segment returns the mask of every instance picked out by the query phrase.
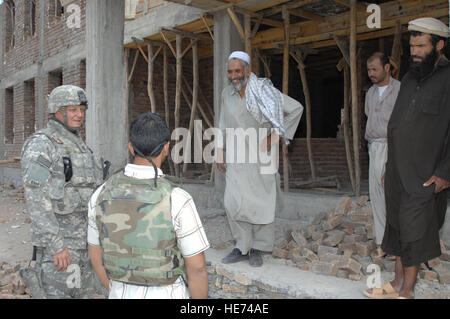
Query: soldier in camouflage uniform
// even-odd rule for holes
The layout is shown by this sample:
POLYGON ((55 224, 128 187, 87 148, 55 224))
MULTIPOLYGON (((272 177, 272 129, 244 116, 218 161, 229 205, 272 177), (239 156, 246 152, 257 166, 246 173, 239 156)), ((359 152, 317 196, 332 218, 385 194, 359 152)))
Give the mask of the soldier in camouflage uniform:
POLYGON ((170 132, 165 122, 154 113, 144 113, 131 123, 129 149, 135 158, 134 163, 126 165, 125 170, 115 174, 104 183, 93 195, 89 204, 89 219, 88 242, 89 250, 94 269, 99 279, 110 292, 109 298, 189 298, 206 298, 208 290, 208 279, 203 251, 210 247, 191 196, 173 184, 173 179, 163 174, 160 168, 169 151, 170 132))
POLYGON ((92 266, 89 259, 87 248, 87 204, 92 193, 103 181, 102 163, 95 160, 92 152, 79 135, 79 131, 83 128, 87 103, 85 92, 79 87, 68 85, 56 87, 50 94, 48 104, 49 121, 47 127, 36 132, 24 143, 21 160, 23 180, 27 209, 31 219, 31 240, 37 256, 35 268, 42 295, 48 298, 89 298, 94 290, 94 280, 92 266))

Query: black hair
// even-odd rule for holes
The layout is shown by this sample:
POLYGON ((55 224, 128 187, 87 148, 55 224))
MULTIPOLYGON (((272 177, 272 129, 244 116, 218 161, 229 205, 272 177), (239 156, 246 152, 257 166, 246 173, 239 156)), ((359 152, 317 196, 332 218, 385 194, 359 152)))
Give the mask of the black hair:
MULTIPOLYGON (((445 41, 444 42, 444 44, 443 48, 445 48, 447 46, 448 42, 448 38, 445 38, 434 34, 430 34, 431 38, 431 42, 433 47, 436 48, 437 43, 441 40, 445 41)), ((426 33, 423 32, 417 31, 410 31, 410 35, 413 37, 420 36, 426 33)))
POLYGON ((151 158, 160 155, 165 144, 170 141, 170 131, 165 121, 158 115, 154 113, 148 112, 142 114, 132 121, 129 134, 130 138, 130 142, 134 150, 137 155, 146 159, 151 163, 155 170, 155 185, 156 187, 157 171, 156 167, 151 158))
POLYGON ((390 65, 389 57, 384 54, 385 53, 380 52, 376 52, 372 54, 367 61, 367 62, 371 62, 375 60, 375 59, 379 59, 383 68, 388 64, 390 65))

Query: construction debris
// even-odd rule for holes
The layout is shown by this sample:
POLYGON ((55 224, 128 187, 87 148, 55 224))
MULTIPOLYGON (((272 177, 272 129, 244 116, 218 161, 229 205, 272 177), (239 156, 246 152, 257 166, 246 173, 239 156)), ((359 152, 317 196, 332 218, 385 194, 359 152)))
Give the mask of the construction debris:
POLYGON ((27 265, 25 260, 23 263, 16 263, 12 264, 5 262, 0 262, 0 299, 30 299, 31 297, 30 291, 28 289, 24 284, 19 274, 19 270, 27 265))
MULTIPOLYGON (((322 212, 310 218, 308 225, 303 225, 289 231, 285 239, 278 243, 273 251, 272 256, 276 258, 290 259, 300 269, 324 275, 333 276, 358 281, 373 272, 367 267, 372 264, 378 265, 381 271, 394 272, 395 268, 395 261, 391 258, 377 258, 373 221, 373 216, 368 196, 361 196, 353 203, 351 198, 346 196, 339 201, 334 211, 330 212, 322 212)), ((429 262, 431 269, 421 270, 419 277, 424 280, 433 281, 438 281, 442 284, 448 284, 450 279, 450 271, 449 252, 444 245, 445 250, 440 258, 435 259, 429 262)))

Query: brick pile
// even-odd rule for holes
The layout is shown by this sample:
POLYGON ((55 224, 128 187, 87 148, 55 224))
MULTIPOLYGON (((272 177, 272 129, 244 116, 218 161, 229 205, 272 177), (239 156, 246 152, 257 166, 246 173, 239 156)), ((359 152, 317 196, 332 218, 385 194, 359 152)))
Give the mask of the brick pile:
MULTIPOLYGON (((323 212, 310 218, 308 225, 295 228, 288 232, 287 237, 275 246, 272 255, 277 258, 289 259, 300 269, 324 275, 333 276, 358 281, 374 271, 367 267, 372 264, 378 265, 381 271, 395 272, 395 261, 390 258, 381 258, 377 257, 373 216, 368 196, 361 196, 353 203, 351 197, 343 197, 332 212, 323 212)), ((445 251, 440 258, 430 261, 431 270, 424 269, 420 271, 420 278, 427 280, 437 280, 441 283, 448 284, 450 274, 449 251, 442 247, 445 251)))
POLYGON ((30 299, 31 297, 29 289, 25 286, 19 274, 19 270, 25 267, 25 264, 15 263, 0 262, 0 299, 30 299))

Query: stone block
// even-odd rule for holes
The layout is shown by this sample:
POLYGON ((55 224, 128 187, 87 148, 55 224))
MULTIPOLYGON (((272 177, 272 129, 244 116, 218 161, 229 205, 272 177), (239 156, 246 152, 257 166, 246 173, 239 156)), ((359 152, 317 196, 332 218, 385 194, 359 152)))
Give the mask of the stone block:
POLYGON ((429 281, 437 281, 439 280, 438 275, 439 274, 433 271, 424 270, 419 272, 419 275, 421 279, 429 281))
POLYGON ((366 227, 362 226, 358 226, 360 227, 356 227, 354 230, 354 234, 359 235, 366 235, 367 233, 366 227))
POLYGON ((334 216, 343 215, 347 215, 352 203, 352 199, 350 197, 346 196, 339 201, 334 211, 334 216))
POLYGON ((342 222, 340 226, 343 228, 353 228, 353 229, 360 226, 365 226, 366 224, 367 223, 363 221, 357 222, 359 221, 355 221, 351 220, 348 216, 346 217, 344 217, 342 222))
POLYGON ((352 280, 353 281, 359 281, 361 280, 361 276, 358 274, 349 274, 348 279, 352 280))
POLYGON ((335 229, 337 227, 342 223, 344 216, 342 215, 337 215, 339 216, 330 217, 324 224, 324 230, 328 231, 331 230, 335 229))
POLYGON ((439 258, 435 258, 433 259, 428 261, 429 266, 433 268, 434 268, 438 267, 442 265, 441 260, 440 262, 439 258))
POLYGON ((365 226, 366 228, 366 235, 367 239, 375 239, 375 231, 373 223, 369 223, 365 226))
POLYGON ((306 239, 311 239, 312 237, 312 235, 317 229, 316 225, 308 225, 305 230, 305 234, 304 234, 306 239))
POLYGON ((354 229, 352 228, 344 228, 343 230, 346 234, 347 235, 353 235, 354 233, 354 229))
POLYGON ((310 271, 311 269, 311 264, 307 263, 302 263, 304 264, 297 264, 297 268, 298 268, 305 271, 310 271))
POLYGON ((336 276, 337 273, 339 269, 337 265, 336 264, 318 261, 311 263, 311 271, 315 273, 330 276, 336 276))
POLYGON ((231 280, 233 279, 234 275, 232 272, 219 265, 217 265, 216 268, 216 273, 221 276, 223 276, 231 280))
POLYGON ((323 232, 318 231, 314 231, 312 234, 311 239, 314 241, 323 241, 323 240, 325 237, 325 233, 323 232))
POLYGON ((288 253, 290 252, 286 249, 282 249, 275 246, 273 249, 272 254, 273 257, 284 259, 288 258, 288 253))
POLYGON ((339 264, 339 269, 342 269, 347 271, 351 274, 359 274, 362 267, 362 265, 355 260, 351 258, 347 258, 345 262, 339 264))
POLYGON ((332 247, 320 245, 319 247, 318 245, 318 250, 317 255, 318 253, 319 258, 324 255, 329 254, 334 254, 334 255, 338 254, 338 248, 336 247, 332 247))
POLYGON ((441 254, 440 259, 444 261, 450 262, 450 251, 448 250, 446 251, 445 251, 441 254))
POLYGON ((296 248, 299 248, 299 246, 294 240, 290 240, 286 249, 289 250, 296 248))
POLYGON ((288 242, 287 240, 283 240, 277 244, 276 247, 280 248, 281 249, 288 249, 288 242))
POLYGON ((346 234, 342 231, 338 230, 334 230, 327 232, 327 236, 324 240, 323 243, 328 246, 332 246, 333 247, 338 245, 343 239, 345 235, 346 234))
MULTIPOLYGON (((343 251, 343 255, 348 258, 351 258, 353 254, 353 249, 346 249, 343 251)), ((340 249, 339 247, 338 249, 340 249)))
POLYGON ((356 242, 355 244, 356 252, 361 256, 370 256, 371 252, 376 248, 376 246, 373 241, 370 241, 366 242, 356 242))
POLYGON ((309 248, 310 246, 309 250, 310 249, 315 253, 317 254, 318 253, 318 249, 323 243, 323 241, 313 241, 315 242, 311 242, 309 248))
POLYGON ((358 235, 355 234, 351 235, 345 235, 342 241, 343 243, 347 243, 354 244, 360 242, 364 242, 366 239, 367 238, 363 235, 358 235))
POLYGON ((303 247, 302 254, 302 255, 310 261, 312 262, 317 261, 319 261, 319 257, 312 251, 310 249, 304 248, 303 247))
POLYGON ((310 217, 309 224, 316 225, 320 225, 320 224, 323 220, 327 219, 328 215, 328 213, 326 212, 320 212, 314 216, 310 217))
POLYGON ((302 249, 300 248, 295 248, 289 252, 289 254, 288 258, 297 264, 307 263, 308 260, 302 254, 302 249))
POLYGON ((347 279, 349 275, 349 272, 345 270, 339 269, 337 272, 336 277, 340 278, 344 278, 347 279))
POLYGON ((246 294, 248 290, 247 286, 239 285, 222 284, 222 290, 227 293, 231 293, 246 294))
POLYGON ((361 196, 357 199, 356 204, 361 207, 367 205, 371 204, 369 202, 369 196, 365 195, 363 195, 361 196))
POLYGON ((356 251, 355 244, 353 243, 340 243, 338 246, 339 251, 340 253, 344 253, 344 251, 349 250, 353 252, 354 254, 356 251))
POLYGON ((252 281, 252 280, 245 276, 239 273, 238 273, 233 276, 233 280, 241 285, 247 286, 251 285, 252 281))
POLYGON ((322 262, 337 264, 338 266, 343 265, 345 264, 348 258, 342 255, 330 254, 326 254, 321 256, 320 255, 319 260, 322 262))
POLYGON ((298 231, 293 231, 292 230, 291 235, 293 239, 298 245, 299 247, 303 247, 308 244, 308 242, 306 238, 305 238, 303 234, 302 234, 298 231))

